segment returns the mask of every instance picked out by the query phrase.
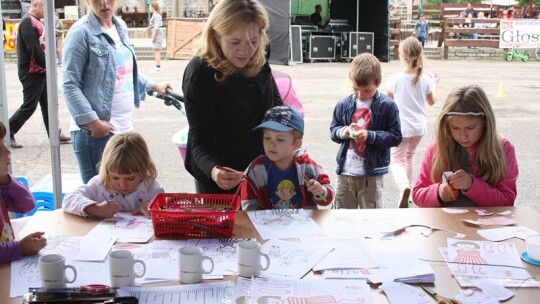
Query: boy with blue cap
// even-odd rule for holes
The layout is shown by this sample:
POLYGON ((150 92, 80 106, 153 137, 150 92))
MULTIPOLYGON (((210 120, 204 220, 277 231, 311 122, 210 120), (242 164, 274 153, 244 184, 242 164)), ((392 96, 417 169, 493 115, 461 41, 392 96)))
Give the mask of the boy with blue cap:
POLYGON ((267 111, 261 124, 253 129, 263 129, 263 145, 265 154, 256 158, 247 169, 245 178, 242 182, 240 191, 242 210, 315 208, 317 206, 327 206, 332 202, 333 192, 328 175, 323 172, 322 168, 305 153, 301 149, 304 130, 304 120, 300 113, 291 107, 283 106, 277 106, 267 111))

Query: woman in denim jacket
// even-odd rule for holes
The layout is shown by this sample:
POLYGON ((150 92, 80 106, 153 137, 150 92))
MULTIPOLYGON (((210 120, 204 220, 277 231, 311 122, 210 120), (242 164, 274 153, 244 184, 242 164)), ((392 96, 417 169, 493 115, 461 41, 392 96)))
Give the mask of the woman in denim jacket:
POLYGON ((139 73, 132 44, 129 40, 127 26, 122 20, 113 16, 113 10, 116 5, 116 0, 103 1, 99 0, 88 0, 90 11, 72 26, 66 37, 63 51, 62 84, 64 98, 72 117, 70 128, 74 151, 76 156, 81 176, 84 183, 97 174, 97 165, 100 160, 106 143, 113 134, 133 130, 131 115, 134 107, 139 107, 140 100, 144 100, 145 92, 151 90, 163 93, 170 83, 156 84, 139 73))

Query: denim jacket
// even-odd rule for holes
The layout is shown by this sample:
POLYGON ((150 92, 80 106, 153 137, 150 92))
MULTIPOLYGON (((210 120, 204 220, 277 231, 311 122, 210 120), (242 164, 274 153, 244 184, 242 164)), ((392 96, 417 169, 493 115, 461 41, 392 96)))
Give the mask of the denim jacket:
MULTIPOLYGON (((111 108, 117 73, 116 50, 114 43, 110 36, 103 32, 98 19, 93 12, 89 11, 87 15, 76 22, 71 28, 66 36, 63 48, 62 83, 63 94, 69 110, 77 126, 83 126, 97 120, 109 121, 111 117, 111 108)), ((153 89, 155 83, 138 73, 137 65, 133 47, 128 37, 128 31, 125 22, 113 16, 113 20, 123 44, 129 48, 133 54, 134 105, 138 108, 141 100, 144 100, 145 92, 153 89)))

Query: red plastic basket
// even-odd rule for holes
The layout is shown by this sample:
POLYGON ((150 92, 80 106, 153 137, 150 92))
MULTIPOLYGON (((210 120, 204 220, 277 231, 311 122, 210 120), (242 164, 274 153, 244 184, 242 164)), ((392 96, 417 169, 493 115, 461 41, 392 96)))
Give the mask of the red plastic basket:
POLYGON ((161 238, 173 238, 177 239, 198 238, 231 238, 233 231, 235 214, 239 207, 239 199, 235 195, 223 194, 200 194, 178 193, 162 193, 155 196, 151 202, 149 207, 149 211, 151 215, 155 236, 161 238))

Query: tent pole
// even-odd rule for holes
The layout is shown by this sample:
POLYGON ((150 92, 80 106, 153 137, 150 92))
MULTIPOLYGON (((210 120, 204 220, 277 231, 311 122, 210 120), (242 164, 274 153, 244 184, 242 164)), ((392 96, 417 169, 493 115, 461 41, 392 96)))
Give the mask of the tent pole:
POLYGON ((44 17, 45 27, 45 39, 46 49, 45 53, 46 61, 46 77, 47 89, 48 107, 49 129, 49 140, 51 148, 51 153, 52 175, 54 200, 55 210, 61 206, 61 197, 62 191, 61 180, 60 157, 59 139, 58 104, 57 68, 56 61, 56 49, 55 28, 54 24, 55 20, 54 12, 55 4, 54 0, 50 1, 44 1, 45 5, 45 13, 44 17))
POLYGON ((357 0, 356 11, 356 32, 359 32, 359 0, 357 0))
MULTIPOLYGON (((6 87, 5 59, 4 56, 4 47, 2 47, 0 51, 0 119, 5 126, 7 131, 5 139, 7 147, 11 146, 10 138, 9 122, 8 107, 6 87)), ((11 166, 9 166, 9 173, 13 172, 11 166)), ((0 6, 0 16, 2 15, 2 11, 0 6)))

